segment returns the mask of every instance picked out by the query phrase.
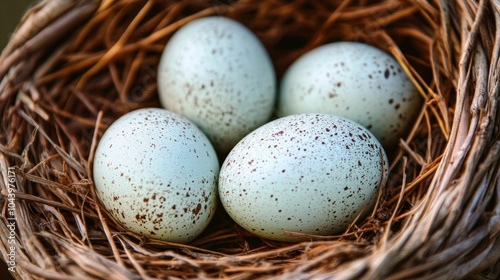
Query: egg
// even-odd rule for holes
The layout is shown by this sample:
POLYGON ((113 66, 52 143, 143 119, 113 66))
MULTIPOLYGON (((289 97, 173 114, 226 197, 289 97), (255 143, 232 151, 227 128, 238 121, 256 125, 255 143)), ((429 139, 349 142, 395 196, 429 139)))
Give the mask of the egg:
POLYGON ((288 242, 299 241, 300 237, 289 235, 290 232, 318 235, 329 235, 341 233, 359 216, 362 218, 373 209, 377 199, 379 190, 386 182, 388 171, 388 159, 380 143, 366 128, 351 120, 328 114, 298 114, 277 119, 255 130, 240 141, 227 156, 221 168, 219 180, 219 196, 225 210, 234 221, 245 229, 261 237, 273 240, 288 242))
POLYGON ((171 242, 188 243, 199 235, 207 226, 214 215, 218 201, 217 192, 217 181, 219 169, 218 159, 214 149, 205 135, 190 121, 179 115, 160 108, 146 108, 136 110, 125 114, 110 125, 101 138, 96 149, 93 166, 93 175, 96 192, 105 207, 116 219, 131 231, 157 239, 171 242))
POLYGON ((379 49, 363 43, 353 42, 335 42, 318 47, 299 57, 286 71, 282 79, 279 96, 279 111, 281 116, 303 113, 325 113, 339 115, 353 120, 368 128, 380 141, 387 150, 398 143, 400 138, 404 137, 413 123, 422 105, 422 99, 406 74, 398 63, 393 57, 379 49))
POLYGON ((177 31, 168 42, 161 56, 158 71, 158 88, 160 101, 163 107, 186 117, 199 126, 212 142, 216 150, 225 155, 244 136, 270 119, 276 99, 276 79, 273 65, 265 48, 256 36, 245 26, 231 19, 219 16, 196 19, 177 31))

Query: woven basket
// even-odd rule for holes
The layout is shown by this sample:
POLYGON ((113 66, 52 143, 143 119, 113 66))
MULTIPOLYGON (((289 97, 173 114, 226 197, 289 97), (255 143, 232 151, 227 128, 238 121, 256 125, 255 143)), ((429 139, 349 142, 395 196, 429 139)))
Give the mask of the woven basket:
POLYGON ((0 135, 1 197, 0 250, 17 279, 174 279, 197 278, 251 279, 260 278, 297 279, 500 279, 500 249, 499 100, 500 4, 498 0, 409 1, 384 0, 318 1, 303 0, 229 1, 216 0, 188 1, 147 0, 101 1, 45 0, 27 12, 0 57, 0 108, 2 117, 0 135), (131 110, 144 107, 159 107, 156 88, 156 70, 161 52, 173 33, 189 21, 209 15, 223 15, 241 22, 255 32, 269 51, 279 77, 298 56, 321 44, 340 40, 365 42, 392 54, 400 63, 425 100, 412 130, 390 154, 391 167, 387 187, 382 191, 374 213, 339 236, 311 236, 309 241, 290 244, 263 240, 243 230, 220 211, 205 232, 191 244, 185 245, 156 241, 128 231, 115 221, 97 199, 92 181, 91 166, 96 145, 106 128, 118 117, 131 110))

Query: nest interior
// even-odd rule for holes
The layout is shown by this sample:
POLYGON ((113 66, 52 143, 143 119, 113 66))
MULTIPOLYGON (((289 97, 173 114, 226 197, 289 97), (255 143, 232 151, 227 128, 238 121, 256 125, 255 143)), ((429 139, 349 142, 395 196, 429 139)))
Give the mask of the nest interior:
POLYGON ((115 279, 215 278, 243 279, 261 277, 292 279, 368 279, 495 278, 500 276, 500 183, 498 155, 500 151, 498 102, 499 88, 500 4, 496 1, 423 1, 364 0, 294 1, 277 0, 263 1, 163 1, 159 0, 93 1, 52 1, 41 2, 27 12, 0 57, 0 109, 2 114, 0 140, 0 162, 2 169, 1 224, 1 253, 7 261, 10 245, 9 216, 16 216, 15 243, 16 277, 39 279, 84 279, 107 278, 111 273, 115 279), (392 164, 387 185, 381 195, 373 214, 338 236, 308 236, 309 240, 292 244, 263 240, 241 229, 221 211, 201 237, 186 245, 157 241, 128 231, 115 221, 97 199, 92 181, 91 166, 96 145, 106 128, 120 116, 134 109, 159 106, 156 84, 157 67, 161 54, 171 35, 184 24, 197 18, 216 15, 227 16, 244 24, 258 36, 270 54, 278 76, 300 55, 324 43, 338 41, 358 41, 373 45, 393 55, 403 67, 425 101, 411 131, 390 154, 392 164), (9 190, 14 190, 16 207, 9 207, 9 190))

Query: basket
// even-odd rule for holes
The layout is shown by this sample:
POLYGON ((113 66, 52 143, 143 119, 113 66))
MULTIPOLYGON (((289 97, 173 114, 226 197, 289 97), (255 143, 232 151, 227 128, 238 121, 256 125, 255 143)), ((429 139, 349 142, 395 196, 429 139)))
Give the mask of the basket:
POLYGON ((275 0, 261 1, 203 0, 185 1, 151 0, 96 1, 45 0, 30 9, 23 18, 0 57, 0 108, 2 117, 0 135, 1 197, 0 249, 4 260, 17 279, 243 279, 267 278, 282 279, 500 279, 500 247, 499 102, 500 2, 493 0, 417 0, 353 0, 343 1, 275 0), (210 15, 223 15, 243 23, 257 35, 269 52, 279 78, 290 64, 302 54, 324 43, 336 41, 358 41, 373 45, 395 56, 425 100, 413 128, 390 154, 391 166, 388 183, 380 195, 374 212, 339 236, 309 236, 305 242, 283 243, 260 239, 239 227, 221 210, 201 237, 185 245, 154 240, 128 231, 115 221, 97 199, 92 180, 91 166, 96 145, 105 130, 115 119, 133 109, 159 106, 156 88, 156 72, 161 52, 172 34, 187 22, 210 15))

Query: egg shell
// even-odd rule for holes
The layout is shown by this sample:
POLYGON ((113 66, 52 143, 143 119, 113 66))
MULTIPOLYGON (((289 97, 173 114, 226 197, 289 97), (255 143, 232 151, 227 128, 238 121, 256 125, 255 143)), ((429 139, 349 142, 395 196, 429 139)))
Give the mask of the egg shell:
POLYGON ((158 87, 160 100, 163 107, 187 117, 201 128, 214 145, 215 149, 225 155, 240 140, 247 134, 270 119, 276 99, 276 79, 273 65, 265 48, 255 35, 247 28, 238 22, 224 17, 216 16, 194 20, 177 31, 168 42, 161 57, 158 73, 158 87))
POLYGON ((352 223, 358 215, 364 216, 372 210, 376 201, 380 187, 384 185, 388 175, 388 162, 386 154, 378 140, 365 128, 355 122, 341 117, 325 114, 302 114, 284 117, 271 122, 257 129, 240 141, 228 155, 221 168, 219 180, 219 194, 223 207, 236 223, 247 230, 259 236, 273 240, 284 241, 298 241, 299 238, 286 235, 286 231, 318 235, 330 235, 340 233, 352 223))
POLYGON ((206 227, 214 215, 217 202, 217 182, 219 166, 215 151, 207 138, 195 125, 180 115, 158 108, 146 108, 127 113, 113 123, 105 132, 99 142, 95 154, 93 170, 94 182, 98 196, 107 210, 128 229, 153 238, 172 242, 187 243, 197 237, 206 227))
POLYGON ((422 99, 404 71, 393 57, 379 49, 366 44, 355 42, 335 42, 318 47, 305 54, 295 61, 287 70, 282 78, 279 99, 279 111, 281 116, 302 113, 327 113, 342 116, 356 121, 369 129, 387 149, 396 145, 412 125, 422 105, 422 99))

